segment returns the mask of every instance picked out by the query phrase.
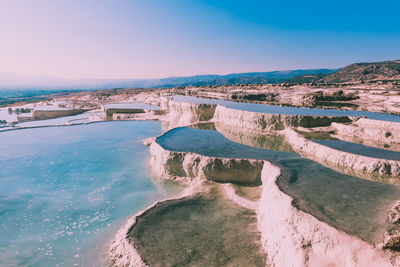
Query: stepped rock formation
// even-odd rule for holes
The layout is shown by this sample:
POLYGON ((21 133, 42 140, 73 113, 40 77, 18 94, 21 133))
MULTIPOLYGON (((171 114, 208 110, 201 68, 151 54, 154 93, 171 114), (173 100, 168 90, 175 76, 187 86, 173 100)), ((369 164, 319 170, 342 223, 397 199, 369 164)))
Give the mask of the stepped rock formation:
POLYGON ((373 141, 379 143, 390 143, 399 144, 400 136, 400 123, 396 122, 381 121, 368 119, 366 118, 362 118, 351 124, 346 124, 332 123, 332 128, 334 128, 336 135, 348 137, 356 139, 365 139, 373 141))
POLYGON ((328 126, 333 122, 348 122, 352 121, 346 116, 344 117, 322 116, 287 115, 280 114, 262 113, 241 110, 229 108, 224 106, 218 105, 215 110, 214 121, 218 123, 218 122, 247 131, 266 132, 279 130, 283 130, 287 127, 309 127, 328 126))
POLYGON ((196 179, 209 180, 222 183, 227 183, 225 182, 248 185, 256 185, 260 184, 260 175, 263 162, 264 161, 248 159, 237 159, 225 158, 209 157, 190 152, 178 152, 166 150, 155 141, 150 145, 152 167, 154 172, 165 179, 177 180, 189 182, 196 179))
POLYGON ((291 144, 295 151, 296 151, 306 158, 309 158, 326 166, 347 174, 369 179, 378 180, 395 184, 400 184, 400 161, 380 159, 359 155, 337 150, 306 139, 302 136, 291 129, 284 130, 287 141, 291 144))
POLYGON ((181 102, 177 102, 170 100, 167 105, 169 110, 169 116, 167 122, 167 129, 171 129, 176 127, 190 124, 201 121, 208 121, 213 118, 216 107, 216 105, 212 104, 201 104, 181 102))
MULTIPOLYGON (((257 211, 258 225, 264 249, 267 254, 267 265, 275 266, 399 266, 399 262, 393 252, 381 248, 397 248, 399 234, 397 230, 386 233, 384 243, 376 247, 356 237, 351 236, 321 221, 294 206, 292 198, 281 190, 276 183, 282 170, 267 161, 260 160, 210 157, 191 152, 180 152, 167 150, 157 143, 157 139, 148 139, 145 143, 150 146, 152 169, 162 179, 179 181, 189 184, 204 182, 230 183, 244 185, 262 185, 261 199, 257 201, 248 201, 237 196, 234 189, 225 184, 225 190, 230 199, 237 203, 257 211)), ((358 176, 366 178, 385 178, 384 182, 396 183, 400 174, 400 162, 366 157, 336 150, 304 138, 292 129, 296 127, 312 127, 332 125, 338 135, 367 138, 380 138, 384 136, 389 139, 398 140, 398 124, 387 122, 377 122, 364 118, 353 121, 346 117, 304 116, 261 113, 232 109, 225 106, 168 101, 170 128, 179 125, 186 125, 201 121, 213 121, 217 130, 230 140, 255 147, 291 152, 296 151, 305 157, 346 173, 357 172, 358 176), (271 132, 280 134, 272 141, 265 135, 271 132), (376 122, 376 129, 369 127, 376 122), (340 124, 334 122, 344 122, 353 124, 340 124), (391 134, 386 134, 390 128, 391 134)), ((127 234, 135 223, 137 219, 131 219, 130 224, 119 232, 118 241, 113 244, 112 249, 116 265, 124 265, 131 260, 139 265, 143 264, 127 238, 127 234), (128 252, 132 256, 124 256, 128 252)))
MULTIPOLYGON (((263 190, 261 198, 258 202, 257 214, 258 218, 258 227, 262 235, 263 247, 267 254, 267 264, 274 266, 323 266, 327 265, 340 266, 382 266, 392 266, 391 262, 396 260, 391 253, 376 248, 364 241, 336 229, 323 222, 319 221, 311 215, 299 210, 293 206, 291 197, 282 192, 276 184, 276 180, 280 174, 280 169, 267 161, 260 161, 262 185, 263 190)), ((154 142, 151 148, 152 155, 156 153, 164 153, 161 157, 156 155, 152 160, 153 164, 162 169, 160 175, 165 179, 170 179, 176 172, 175 168, 162 167, 170 165, 174 167, 189 158, 191 162, 194 153, 173 152, 165 150, 154 142), (166 164, 165 159, 173 161, 166 164), (179 153, 182 157, 175 158, 179 153)), ((181 168, 187 171, 178 174, 188 173, 190 182, 196 174, 192 172, 186 166, 181 168)), ((197 155, 207 162, 216 158, 197 155)), ((204 178, 208 176, 198 169, 197 175, 204 178)), ((203 168, 208 164, 199 164, 197 168, 203 168)), ((231 195, 231 199, 239 198, 231 195)), ((235 194, 230 191, 230 195, 235 194)))

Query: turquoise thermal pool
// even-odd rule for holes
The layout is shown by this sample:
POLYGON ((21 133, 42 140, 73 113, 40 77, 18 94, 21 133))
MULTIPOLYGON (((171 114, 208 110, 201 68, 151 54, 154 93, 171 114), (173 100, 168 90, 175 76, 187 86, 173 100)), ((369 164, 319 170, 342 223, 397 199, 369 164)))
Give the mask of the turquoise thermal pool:
MULTIPOLYGON (((147 147, 143 146, 142 139, 161 134, 161 124, 157 122, 110 122, 76 126, 27 129, 0 133, 0 228, 1 232, 0 247, 0 265, 13 266, 72 266, 76 264, 80 266, 94 266, 105 265, 105 248, 117 230, 128 218, 157 200, 163 199, 166 195, 161 194, 152 182, 146 162, 150 155, 147 147)), ((168 185, 163 185, 167 192, 174 193, 174 186, 168 191, 168 185)))

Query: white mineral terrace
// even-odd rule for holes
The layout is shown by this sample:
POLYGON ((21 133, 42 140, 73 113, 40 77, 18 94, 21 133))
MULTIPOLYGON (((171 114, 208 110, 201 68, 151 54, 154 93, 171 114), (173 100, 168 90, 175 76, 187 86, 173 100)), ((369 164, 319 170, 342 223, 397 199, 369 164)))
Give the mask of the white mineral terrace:
MULTIPOLYGON (((379 246, 374 246, 356 237, 351 236, 328 225, 319 221, 312 216, 298 209, 292 205, 292 198, 281 191, 275 183, 280 173, 280 169, 267 161, 260 161, 245 159, 236 159, 208 157, 189 152, 178 152, 165 150, 152 139, 146 141, 151 143, 152 167, 161 178, 168 179, 176 179, 190 185, 190 195, 202 189, 207 185, 202 185, 202 181, 210 180, 218 182, 230 182, 220 178, 221 172, 229 173, 228 177, 233 180, 243 178, 253 181, 252 175, 245 175, 236 164, 245 162, 255 170, 254 177, 262 180, 262 194, 259 201, 250 201, 238 196, 228 183, 224 185, 226 195, 234 202, 249 209, 256 209, 258 216, 258 229, 261 233, 263 247, 267 255, 267 264, 273 266, 392 266, 397 264, 397 258, 393 253, 382 250, 379 246)), ((146 211, 143 211, 131 218, 123 228, 119 231, 110 248, 110 255, 112 263, 118 266, 143 266, 144 264, 138 252, 134 249, 134 245, 127 240, 126 235, 128 230, 135 225, 136 218, 146 211)), ((147 211, 158 205, 162 205, 163 200, 147 208, 147 211)), ((187 191, 178 198, 189 196, 187 191)))
MULTIPOLYGON (((136 225, 139 218, 149 211, 169 200, 184 199, 200 193, 208 193, 210 187, 216 185, 223 189, 224 196, 237 205, 256 212, 257 216, 257 229, 261 234, 262 247, 267 255, 265 261, 268 266, 400 266, 400 256, 392 249, 384 249, 383 238, 381 243, 368 242, 337 229, 296 206, 292 197, 278 186, 277 181, 283 170, 270 160, 246 158, 209 156, 188 151, 173 151, 163 147, 155 138, 145 140, 145 144, 150 146, 151 157, 149 161, 154 173, 159 179, 176 181, 187 186, 187 190, 175 198, 157 202, 129 219, 116 235, 109 248, 110 263, 115 266, 146 266, 139 251, 126 234, 136 225), (233 185, 243 185, 260 186, 262 190, 261 197, 254 201, 238 195, 233 185)), ((400 147, 400 122, 347 116, 345 112, 325 112, 330 116, 312 114, 312 109, 304 111, 304 114, 290 114, 290 110, 278 113, 243 110, 235 106, 229 107, 222 101, 180 101, 165 94, 157 97, 153 96, 145 103, 141 103, 147 99, 144 94, 131 99, 132 103, 103 104, 102 110, 93 110, 89 113, 80 114, 83 110, 46 106, 34 108, 31 116, 26 116, 26 120, 33 118, 44 119, 76 115, 55 120, 48 120, 48 126, 89 123, 93 120, 161 120, 165 129, 169 130, 202 122, 213 122, 214 128, 227 139, 247 146, 270 150, 278 150, 283 153, 297 153, 306 158, 339 172, 359 178, 398 185, 400 181, 400 161, 366 156, 339 150, 308 139, 298 130, 306 129, 311 133, 328 133, 341 140, 352 141, 382 148, 391 147, 395 150, 400 147), (266 138, 272 134, 280 141, 275 143, 266 138)), ((16 120, 17 116, 2 107, 0 114, 6 118, 16 120)), ((34 121, 21 123, 21 128, 44 126, 34 121)))

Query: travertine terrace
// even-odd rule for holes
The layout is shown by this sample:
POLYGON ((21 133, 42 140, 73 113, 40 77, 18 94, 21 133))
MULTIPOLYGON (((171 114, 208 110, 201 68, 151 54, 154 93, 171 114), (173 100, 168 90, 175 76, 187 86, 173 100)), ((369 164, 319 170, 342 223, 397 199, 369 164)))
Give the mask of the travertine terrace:
MULTIPOLYGON (((379 120, 350 116, 301 115, 257 112, 228 107, 220 104, 196 103, 173 101, 173 94, 180 93, 228 100, 243 101, 248 94, 257 99, 252 102, 308 107, 341 106, 345 108, 397 114, 400 110, 397 89, 386 85, 377 85, 370 89, 365 85, 322 88, 307 86, 254 85, 233 87, 169 89, 145 91, 123 90, 70 94, 59 99, 78 109, 90 106, 93 112, 102 105, 142 103, 159 107, 159 110, 145 109, 139 111, 107 110, 103 108, 103 119, 111 120, 146 119, 162 121, 164 130, 174 130, 178 127, 191 125, 195 128, 198 122, 213 122, 213 128, 227 139, 247 146, 301 155, 335 170, 362 179, 368 179, 380 183, 400 184, 400 161, 368 157, 338 150, 313 141, 313 138, 321 136, 363 144, 384 149, 398 150, 400 142, 398 131, 400 122, 379 120)), ((258 223, 253 230, 260 233, 266 264, 276 266, 315 266, 327 264, 338 266, 364 266, 368 263, 378 266, 398 265, 397 253, 397 231, 390 231, 377 243, 372 243, 336 229, 297 207, 290 196, 282 191, 276 183, 281 171, 277 162, 248 158, 212 157, 188 151, 174 151, 166 149, 157 142, 157 138, 151 138, 144 143, 150 146, 151 157, 150 161, 154 174, 161 179, 172 180, 186 185, 189 189, 182 195, 177 197, 179 204, 200 193, 207 195, 211 188, 220 188, 218 195, 257 213, 258 223), (230 184, 245 186, 262 187, 262 193, 259 199, 251 200, 240 197, 230 184)), ((113 265, 122 266, 146 265, 137 248, 127 236, 142 215, 164 209, 168 202, 161 201, 129 220, 124 228, 120 229, 110 248, 110 260, 113 265)))
MULTIPOLYGON (((386 246, 382 237, 382 244, 372 244, 351 236, 334 228, 293 206, 290 196, 280 191, 275 181, 281 170, 269 162, 251 159, 235 159, 211 157, 191 152, 178 152, 166 150, 157 143, 157 139, 153 139, 148 142, 152 154, 151 163, 157 176, 181 182, 189 186, 200 182, 246 184, 262 184, 263 192, 261 198, 257 201, 258 227, 262 237, 263 246, 267 254, 267 263, 271 265, 282 265, 311 266, 322 264, 333 264, 339 266, 364 266, 367 262, 382 266, 397 265, 397 255, 391 250, 381 248, 386 246)), ((358 155, 332 149, 313 142, 301 134, 304 131, 313 134, 323 133, 338 137, 356 137, 372 142, 377 134, 384 135, 388 138, 388 142, 394 144, 398 142, 396 133, 387 135, 388 129, 394 129, 399 126, 397 122, 386 122, 360 118, 346 117, 283 115, 265 114, 228 108, 221 105, 171 102, 170 96, 163 95, 159 101, 166 110, 165 121, 166 129, 184 125, 191 125, 203 121, 214 121, 216 129, 229 139, 252 146, 267 149, 277 149, 290 152, 296 151, 306 157, 338 170, 347 170, 352 175, 377 181, 397 184, 399 177, 398 171, 399 165, 396 161, 368 158, 358 155), (281 140, 271 143, 265 142, 266 136, 272 135, 281 140), (368 124, 375 125, 369 128, 368 124)), ((153 98, 157 97, 153 92, 153 98)))

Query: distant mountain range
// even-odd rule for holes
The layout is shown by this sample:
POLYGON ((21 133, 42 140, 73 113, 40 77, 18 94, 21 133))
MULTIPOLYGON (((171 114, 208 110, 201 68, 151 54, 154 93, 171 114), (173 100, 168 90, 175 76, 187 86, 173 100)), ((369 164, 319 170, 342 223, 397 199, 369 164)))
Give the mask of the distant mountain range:
POLYGON ((31 76, 0 72, 0 90, 3 89, 15 90, 19 89, 52 90, 69 90, 80 89, 84 90, 93 89, 120 88, 167 88, 181 86, 202 86, 219 85, 242 84, 266 84, 281 83, 291 78, 303 75, 320 73, 329 74, 338 70, 326 69, 309 69, 307 70, 294 70, 247 73, 239 73, 224 75, 200 75, 184 77, 173 77, 157 79, 79 79, 75 80, 69 79, 64 79, 42 76, 31 76))
POLYGON ((20 89, 51 90, 82 90, 116 88, 163 88, 193 86, 215 86, 239 84, 262 84, 291 83, 310 83, 314 82, 335 83, 353 82, 377 80, 400 80, 400 60, 390 61, 368 63, 355 63, 341 69, 307 69, 280 71, 245 73, 239 73, 224 75, 199 75, 183 77, 174 77, 155 79, 64 79, 42 76, 34 76, 22 75, 11 73, 0 72, 0 90, 16 90, 20 89))
POLYGON ((320 79, 321 82, 330 83, 334 83, 355 82, 362 81, 385 80, 400 80, 400 59, 395 61, 388 61, 369 63, 355 63, 343 68, 338 71, 320 79))

